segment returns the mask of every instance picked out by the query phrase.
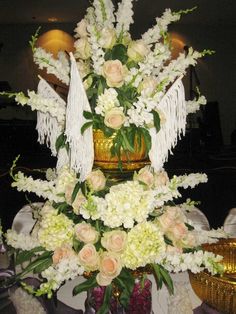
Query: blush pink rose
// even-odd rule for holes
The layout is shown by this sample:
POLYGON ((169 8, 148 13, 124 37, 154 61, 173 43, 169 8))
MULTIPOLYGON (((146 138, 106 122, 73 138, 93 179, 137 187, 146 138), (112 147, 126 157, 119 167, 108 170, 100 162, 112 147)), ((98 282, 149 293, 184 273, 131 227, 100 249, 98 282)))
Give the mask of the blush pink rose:
POLYGON ((94 245, 92 244, 85 244, 78 254, 79 260, 81 264, 81 265, 85 267, 87 271, 93 271, 98 269, 99 261, 99 255, 94 245))
POLYGON ((125 231, 117 230, 112 230, 114 231, 106 232, 104 233, 102 238, 101 241, 102 246, 109 251, 120 253, 124 251, 126 244, 127 235, 125 231))
POLYGON ((104 122, 105 125, 113 129, 117 130, 121 128, 124 123, 126 119, 126 118, 123 112, 123 109, 119 107, 116 107, 111 109, 105 113, 104 122))
POLYGON ((101 273, 98 273, 96 277, 96 280, 99 286, 106 286, 110 285, 113 279, 113 278, 106 276, 101 273))
POLYGON ((68 258, 74 255, 75 255, 75 253, 71 247, 67 245, 65 245, 63 246, 55 249, 55 250, 52 257, 53 263, 53 264, 57 264, 64 258, 68 258))
POLYGON ((182 223, 176 223, 168 230, 167 235, 173 242, 177 242, 182 239, 187 235, 188 231, 187 227, 182 223))
POLYGON ((72 204, 72 206, 74 213, 78 215, 80 211, 81 206, 87 201, 85 197, 82 192, 79 191, 76 196, 72 204))
POLYGON ((158 217, 157 221, 160 227, 163 232, 167 232, 169 230, 175 225, 181 223, 182 223, 185 221, 185 217, 182 211, 179 207, 175 206, 165 206, 163 214, 159 217, 158 217))
POLYGON ((118 254, 111 252, 104 252, 100 255, 99 270, 100 272, 103 277, 113 279, 119 275, 121 271, 122 267, 120 257, 118 254))
POLYGON ((83 222, 83 223, 76 224, 74 228, 75 230, 75 234, 77 239, 85 243, 95 243, 98 241, 99 235, 99 234, 94 227, 87 223, 83 222))
POLYGON ((149 166, 147 166, 143 168, 134 176, 135 180, 141 181, 141 182, 145 183, 148 187, 152 187, 152 186, 154 182, 154 176, 149 166))
POLYGON ((93 171, 87 176, 86 181, 91 189, 94 191, 99 191, 104 189, 106 184, 106 178, 101 170, 98 169, 93 171))
POLYGON ((164 171, 160 171, 154 174, 154 185, 155 187, 159 187, 165 185, 169 182, 169 178, 166 172, 164 171))
POLYGON ((103 75, 106 79, 107 85, 110 87, 120 87, 123 85, 127 70, 126 69, 119 60, 107 60, 103 65, 102 73, 103 75))

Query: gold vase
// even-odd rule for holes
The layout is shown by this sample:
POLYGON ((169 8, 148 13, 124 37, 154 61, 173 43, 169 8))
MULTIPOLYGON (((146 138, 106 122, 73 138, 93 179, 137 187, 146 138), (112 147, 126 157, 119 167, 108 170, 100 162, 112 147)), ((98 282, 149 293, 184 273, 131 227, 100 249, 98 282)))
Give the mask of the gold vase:
POLYGON ((227 314, 236 314, 236 239, 223 239, 216 243, 212 244, 205 244, 204 247, 206 250, 223 256, 224 273, 222 277, 212 276, 206 272, 202 272, 197 274, 189 273, 190 279, 191 284, 195 293, 200 299, 216 309, 221 312, 227 314))
MULTIPOLYGON (((94 162, 95 166, 99 167, 106 171, 119 171, 118 163, 119 161, 117 156, 111 156, 111 148, 113 144, 113 140, 115 136, 115 133, 110 137, 105 137, 104 133, 100 130, 93 130, 94 150, 94 162)), ((146 153, 146 148, 143 138, 142 140, 141 147, 138 147, 137 141, 135 141, 135 153, 121 151, 122 170, 130 172, 136 170, 138 170, 149 163, 146 153)))

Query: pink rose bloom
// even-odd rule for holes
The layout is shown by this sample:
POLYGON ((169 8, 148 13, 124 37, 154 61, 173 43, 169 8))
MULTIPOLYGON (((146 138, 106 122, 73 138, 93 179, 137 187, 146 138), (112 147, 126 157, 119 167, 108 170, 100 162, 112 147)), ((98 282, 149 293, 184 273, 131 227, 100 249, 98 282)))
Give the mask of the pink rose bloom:
POLYGON ((164 171, 160 171, 154 174, 154 185, 155 187, 159 187, 165 185, 169 182, 169 178, 166 172, 164 171))
POLYGON ((166 234, 173 242, 174 243, 179 241, 180 240, 181 240, 187 235, 188 231, 187 227, 182 223, 178 223, 176 224, 175 224, 170 228, 166 234))
POLYGON ((81 264, 81 265, 85 267, 87 271, 93 271, 98 269, 99 261, 99 255, 94 245, 92 244, 85 244, 78 254, 79 260, 81 264))
POLYGON ((67 203, 67 204, 71 205, 71 199, 72 195, 75 185, 75 183, 71 183, 67 185, 66 184, 65 191, 65 199, 67 203))
POLYGON ((106 276, 101 273, 98 273, 96 277, 96 280, 99 286, 106 286, 110 285, 113 279, 113 278, 106 276))
POLYGON ((99 266, 100 275, 96 278, 99 280, 101 279, 102 282, 98 283, 100 284, 106 285, 105 282, 109 282, 109 279, 111 283, 111 281, 120 274, 122 268, 121 263, 120 257, 116 253, 110 252, 103 252, 100 257, 100 261, 99 266))
POLYGON ((134 179, 140 181, 144 183, 149 187, 153 187, 152 186, 154 182, 154 176, 152 172, 151 171, 149 166, 147 166, 143 168, 137 173, 139 174, 135 174, 134 178, 136 178, 134 179))
POLYGON ((99 191, 104 189, 106 184, 106 178, 101 170, 98 169, 93 171, 87 176, 86 181, 91 189, 94 191, 99 191))
POLYGON ((124 251, 126 244, 127 235, 125 231, 117 230, 112 230, 114 231, 106 232, 104 233, 102 238, 101 241, 102 246, 109 251, 120 253, 124 251))
POLYGON ((104 122, 105 125, 116 130, 120 129, 124 123, 126 119, 126 118, 123 112, 123 109, 119 107, 116 107, 111 109, 105 113, 104 122))
POLYGON ((82 192, 78 191, 78 192, 72 204, 73 209, 74 213, 78 215, 81 207, 87 200, 86 199, 82 192))
POLYGON ((166 206, 164 209, 164 213, 159 217, 158 217, 157 221, 160 227, 163 232, 167 232, 169 230, 175 225, 178 223, 182 223, 185 221, 185 217, 182 211, 179 207, 175 206, 166 206))
POLYGON ((192 232, 188 232, 185 237, 181 240, 181 246, 184 247, 193 247, 197 246, 198 242, 195 236, 192 232))
POLYGON ((89 224, 84 222, 82 223, 76 224, 74 228, 75 228, 75 234, 77 239, 85 243, 95 243, 98 241, 99 235, 99 234, 94 227, 93 227, 89 224))
POLYGON ((59 263, 63 258, 69 258, 74 255, 75 255, 75 253, 72 248, 68 245, 65 245, 58 248, 56 248, 54 252, 52 257, 53 263, 54 265, 59 263))
POLYGON ((126 76, 126 69, 119 60, 107 60, 103 65, 103 75, 106 79, 107 85, 110 87, 120 87, 123 85, 125 76, 126 76))
POLYGON ((176 247, 171 245, 167 245, 166 250, 167 253, 177 253, 181 254, 183 252, 182 248, 176 247))

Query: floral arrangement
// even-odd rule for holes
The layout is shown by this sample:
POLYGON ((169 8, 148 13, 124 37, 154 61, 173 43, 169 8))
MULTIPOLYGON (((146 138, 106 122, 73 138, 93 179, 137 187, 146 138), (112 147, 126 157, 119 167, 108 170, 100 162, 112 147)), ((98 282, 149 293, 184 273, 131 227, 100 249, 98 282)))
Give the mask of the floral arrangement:
POLYGON ((192 10, 173 12, 166 10, 161 18, 156 18, 156 24, 151 28, 138 40, 132 40, 128 29, 133 21, 132 0, 124 0, 120 2, 116 14, 111 0, 94 0, 85 17, 76 27, 75 52, 68 57, 65 53, 60 52, 57 59, 41 48, 36 47, 38 33, 32 37, 31 44, 35 62, 40 69, 45 68, 69 87, 67 102, 58 95, 44 79, 40 78, 37 92, 3 94, 13 97, 20 105, 29 105, 38 112, 37 128, 40 142, 47 144, 58 158, 56 170, 48 169, 45 180, 25 176, 21 171, 14 175, 15 159, 11 172, 14 181, 12 185, 19 191, 32 192, 45 199, 45 204, 38 210, 36 222, 31 234, 18 234, 13 230, 8 230, 5 236, 8 245, 16 250, 16 265, 24 264, 24 268, 10 280, 19 280, 30 272, 39 273, 42 283, 36 290, 24 283, 24 288, 36 296, 47 294, 49 298, 66 281, 86 273, 86 280, 74 288, 73 293, 77 294, 98 286, 105 287, 104 298, 98 313, 107 313, 114 286, 119 292, 119 302, 127 309, 135 283, 135 271, 143 269, 138 275, 145 279, 145 270, 155 275, 159 289, 164 282, 173 293, 173 284, 169 273, 190 270, 195 273, 206 269, 213 274, 222 273, 221 257, 201 249, 201 243, 217 241, 217 238, 226 236, 221 230, 199 231, 186 216, 186 212, 190 210, 194 203, 175 204, 175 200, 182 195, 180 190, 208 181, 206 175, 201 173, 169 177, 162 167, 170 149, 174 146, 180 133, 184 131, 187 113, 192 112, 205 102, 204 95, 190 102, 185 103, 181 78, 189 65, 195 65, 198 58, 212 51, 197 52, 190 48, 188 54, 180 54, 176 60, 171 60, 171 46, 167 31, 168 25, 192 10), (102 130, 107 137, 113 135, 112 154, 119 156, 122 150, 128 153, 133 151, 135 139, 144 139, 151 164, 134 173, 132 180, 117 183, 106 177, 100 169, 93 169, 92 128, 102 130), (157 154, 155 142, 161 143, 160 152, 162 156, 160 160, 155 159, 157 154))

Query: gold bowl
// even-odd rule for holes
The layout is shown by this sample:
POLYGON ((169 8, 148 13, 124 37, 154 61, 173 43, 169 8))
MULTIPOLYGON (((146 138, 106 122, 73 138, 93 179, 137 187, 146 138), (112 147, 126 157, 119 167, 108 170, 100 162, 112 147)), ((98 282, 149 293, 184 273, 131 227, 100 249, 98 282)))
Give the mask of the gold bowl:
MULTIPOLYGON (((119 161, 117 156, 111 156, 111 148, 113 144, 113 138, 115 137, 115 133, 110 137, 105 137, 104 133, 100 130, 93 130, 94 152, 94 162, 95 166, 102 168, 104 170, 111 170, 113 171, 118 169, 118 161, 119 161)), ((120 159, 122 162, 122 169, 125 171, 132 171, 137 170, 143 167, 149 163, 146 153, 146 147, 143 139, 140 148, 136 140, 135 145, 135 153, 121 151, 120 159)))
POLYGON ((213 244, 205 244, 203 249, 223 256, 224 273, 222 277, 212 276, 206 272, 202 272, 197 274, 189 273, 190 281, 194 291, 199 298, 217 310, 223 313, 228 314, 236 314, 236 238, 232 238, 228 239, 222 239, 218 242, 213 244))

